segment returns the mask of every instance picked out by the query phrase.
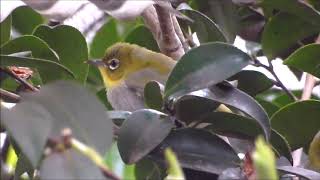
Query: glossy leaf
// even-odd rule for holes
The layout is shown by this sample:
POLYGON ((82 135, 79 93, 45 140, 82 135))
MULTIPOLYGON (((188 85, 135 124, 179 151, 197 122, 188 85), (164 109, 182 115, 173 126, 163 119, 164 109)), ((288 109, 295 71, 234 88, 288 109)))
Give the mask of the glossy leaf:
POLYGON ((208 89, 206 89, 198 91, 191 93, 191 94, 210 99, 220 103, 234 107, 240 110, 250 116, 263 128, 264 136, 269 140, 271 128, 270 130, 270 124, 268 116, 264 110, 252 97, 233 87, 229 84, 217 84, 219 85, 212 86, 208 89))
POLYGON ((276 168, 281 172, 285 174, 293 174, 298 176, 299 177, 309 180, 313 180, 320 179, 320 173, 310 170, 298 167, 286 166, 280 166, 276 168))
POLYGON ((70 26, 62 25, 61 26, 57 26, 53 28, 46 26, 40 26, 35 30, 34 35, 40 38, 46 42, 56 52, 60 59, 60 63, 69 68, 74 73, 77 80, 83 83, 86 81, 88 72, 88 64, 83 62, 88 60, 88 50, 87 45, 85 39, 81 33, 76 29, 70 26))
POLYGON ((280 107, 271 102, 264 100, 261 98, 257 98, 256 100, 264 109, 267 113, 270 118, 275 112, 279 110, 280 107))
POLYGON ((278 154, 279 156, 283 156, 287 158, 291 164, 292 166, 293 164, 293 159, 291 155, 291 149, 286 139, 280 134, 276 131, 272 129, 271 134, 270 143, 278 154))
POLYGON ((265 26, 262 36, 262 47, 264 52, 270 60, 274 58, 280 54, 284 52, 298 41, 303 39, 311 35, 318 33, 320 30, 320 26, 316 26, 311 24, 296 16, 284 13, 280 13, 271 18, 271 19, 265 26))
POLYGON ((161 111, 163 103, 163 100, 161 92, 161 88, 159 83, 155 81, 152 81, 147 83, 144 89, 144 99, 145 103, 149 108, 154 109, 160 111, 161 111))
POLYGON ((273 129, 274 129, 286 138, 292 150, 294 150, 301 147, 305 147, 307 149, 314 136, 320 128, 320 123, 319 119, 320 115, 320 101, 312 100, 304 101, 289 104, 282 108, 271 117, 271 124, 273 129))
POLYGON ((303 47, 299 49, 289 56, 283 63, 289 66, 294 67, 303 71, 311 74, 319 78, 320 78, 320 44, 311 44, 303 47))
POLYGON ((187 22, 193 32, 196 32, 200 42, 202 43, 209 42, 218 41, 225 42, 227 41, 223 33, 220 29, 218 25, 213 22, 210 18, 200 12, 195 10, 183 9, 182 12, 187 16, 193 20, 193 22, 187 22))
POLYGON ((163 158, 163 150, 169 146, 176 154, 179 162, 182 167, 195 170, 218 174, 227 168, 233 167, 237 167, 239 165, 240 161, 235 151, 231 148, 232 147, 219 137, 209 132, 203 130, 195 129, 182 129, 171 132, 169 135, 154 152, 151 156, 161 161, 163 158))
POLYGON ((124 41, 130 43, 139 45, 153 51, 160 52, 158 45, 149 29, 145 26, 143 25, 138 25, 137 27, 131 30, 125 38, 124 41))
POLYGON ((200 46, 189 51, 179 60, 177 64, 172 71, 169 77, 165 87, 165 98, 180 96, 187 93, 197 90, 205 88, 209 86, 220 82, 230 77, 238 72, 243 68, 248 65, 251 58, 245 53, 240 50, 234 46, 223 43, 208 43, 200 46))
POLYGON ((105 179, 101 171, 91 160, 84 156, 73 150, 66 150, 60 153, 53 153, 44 159, 41 165, 40 170, 40 178, 43 179, 105 179))
POLYGON ((99 58, 103 58, 103 57, 105 54, 107 48, 120 40, 119 35, 117 31, 117 25, 115 20, 114 19, 110 19, 97 31, 95 37, 94 37, 90 46, 90 58, 95 58, 93 59, 99 58))
POLYGON ((153 110, 144 109, 133 112, 126 120, 122 125, 119 132, 118 141, 118 145, 119 151, 123 161, 127 164, 131 164, 137 162, 151 152, 155 147, 161 143, 163 139, 167 136, 174 125, 172 120, 166 115, 160 112, 153 110))
POLYGON ((11 29, 12 18, 10 14, 7 18, 0 23, 0 30, 1 28, 0 37, 0 47, 6 42, 10 39, 11 29))
POLYGON ((233 43, 234 40, 236 36, 239 26, 239 16, 237 12, 237 8, 235 4, 230 0, 213 0, 207 1, 199 0, 195 0, 195 2, 198 6, 201 13, 202 12, 211 18, 214 22, 218 24, 227 39, 229 43, 233 43))
POLYGON ((216 102, 209 99, 197 96, 187 95, 184 96, 180 98, 174 103, 175 115, 179 120, 184 122, 187 124, 198 121, 207 114, 210 113, 216 109, 216 108, 221 104, 216 102))
POLYGON ((135 176, 137 180, 143 179, 146 180, 162 180, 162 174, 165 174, 164 169, 160 169, 160 167, 153 161, 149 158, 144 158, 135 164, 135 176))
POLYGON ((74 77, 73 73, 68 69, 62 65, 52 61, 48 60, 40 59, 36 58, 20 57, 14 56, 0 55, 1 65, 2 67, 9 66, 16 66, 27 67, 36 68, 43 72, 42 77, 44 80, 49 81, 56 80, 59 76, 59 74, 64 74, 69 77, 72 78, 74 77), (51 75, 56 75, 54 76, 51 75))
MULTIPOLYGON (((315 25, 319 26, 320 24, 320 12, 316 10, 309 5, 305 2, 297 0, 280 0, 282 1, 274 0, 263 0, 260 5, 266 8, 270 8, 274 9, 279 10, 282 12, 286 12, 292 14, 301 18, 305 21, 307 21, 315 25)), ((304 29, 307 27, 300 26, 304 29)))
POLYGON ((136 179, 135 176, 135 165, 126 165, 122 160, 119 153, 118 147, 116 142, 113 142, 112 146, 106 154, 104 158, 105 164, 107 164, 107 165, 112 172, 120 178, 124 179, 128 179, 132 180, 136 179))
POLYGON ((23 173, 27 172, 27 173, 31 179, 32 176, 33 178, 34 169, 32 165, 27 157, 21 153, 20 152, 16 166, 14 177, 14 179, 20 179, 20 177, 23 173))
POLYGON ((257 179, 277 179, 278 177, 276 169, 276 162, 274 154, 270 146, 266 143, 262 137, 258 137, 258 138, 255 143, 255 150, 252 154, 252 158, 254 165, 255 171, 257 175, 257 179))
POLYGON ((38 13, 31 8, 27 6, 21 6, 17 8, 12 12, 12 25, 16 31, 22 34, 32 34, 35 28, 41 24, 45 23, 45 21, 43 17, 38 13))
POLYGON ((254 96, 272 87, 273 85, 273 83, 267 76, 260 72, 256 71, 248 70, 243 70, 245 71, 241 71, 230 78, 229 80, 237 80, 238 86, 237 84, 237 88, 252 96, 254 96))
POLYGON ((215 133, 236 138, 254 139, 256 137, 260 134, 264 134, 262 127, 253 119, 238 115, 230 113, 220 112, 213 112, 209 114, 205 116, 206 117, 201 120, 201 122, 205 123, 209 123, 211 124, 204 129, 206 129, 215 133))

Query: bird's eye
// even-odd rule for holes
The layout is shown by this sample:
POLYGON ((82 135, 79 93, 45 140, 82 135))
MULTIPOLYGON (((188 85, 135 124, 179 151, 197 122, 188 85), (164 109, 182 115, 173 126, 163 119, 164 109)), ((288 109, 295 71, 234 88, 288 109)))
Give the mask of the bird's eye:
POLYGON ((117 70, 115 69, 119 68, 120 64, 120 61, 117 59, 112 59, 108 61, 108 66, 110 70, 117 70))

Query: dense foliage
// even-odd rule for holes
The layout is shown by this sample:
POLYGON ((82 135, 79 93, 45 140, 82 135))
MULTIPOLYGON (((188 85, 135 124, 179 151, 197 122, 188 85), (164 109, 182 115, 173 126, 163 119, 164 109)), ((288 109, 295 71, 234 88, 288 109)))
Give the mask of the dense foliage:
POLYGON ((272 61, 278 57, 294 72, 298 79, 302 79, 302 73, 307 73, 315 79, 320 78, 320 7, 318 1, 278 0, 262 0, 258 2, 254 0, 189 0, 181 12, 193 20, 179 19, 179 23, 191 49, 182 56, 171 73, 162 93, 161 85, 154 81, 148 83, 144 90, 146 108, 132 112, 124 111, 114 111, 108 102, 102 80, 97 69, 83 62, 92 59, 102 58, 106 48, 119 41, 134 43, 154 51, 160 51, 155 39, 140 17, 130 22, 124 22, 109 16, 90 42, 86 42, 86 37, 76 28, 66 25, 52 25, 47 19, 30 8, 25 6, 15 9, 1 24, 1 42, 0 46, 1 68, 1 102, 18 103, 10 110, 1 105, 1 132, 8 134, 1 149, 1 178, 16 178, 69 179, 159 179, 167 178, 190 179, 279 179, 294 175, 307 179, 320 179, 320 98, 314 95, 306 99, 300 99, 307 87, 299 91, 290 91, 279 79, 273 68, 272 61), (273 75, 275 80, 271 80, 261 72, 242 69, 249 65, 265 68, 273 75), (245 40, 248 52, 244 52, 232 45, 237 35, 245 40), (294 160, 292 152, 303 147, 302 158, 299 167, 293 166, 294 160), (265 65, 257 59, 261 56, 267 56, 269 64, 265 65), (195 31, 198 37, 199 47, 191 38, 195 31), (222 104, 233 112, 220 111, 222 104))

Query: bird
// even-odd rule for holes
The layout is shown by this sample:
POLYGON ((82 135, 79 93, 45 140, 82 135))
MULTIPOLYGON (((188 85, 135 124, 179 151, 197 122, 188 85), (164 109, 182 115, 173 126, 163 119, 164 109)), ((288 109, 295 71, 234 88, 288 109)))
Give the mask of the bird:
POLYGON ((151 81, 156 81, 163 85, 165 84, 168 77, 177 62, 166 55, 149 50, 143 47, 133 44, 123 42, 119 42, 107 48, 105 55, 102 59, 86 61, 90 64, 96 66, 99 70, 106 88, 107 98, 114 110, 133 111, 140 109, 145 108, 143 94, 145 85, 151 81))

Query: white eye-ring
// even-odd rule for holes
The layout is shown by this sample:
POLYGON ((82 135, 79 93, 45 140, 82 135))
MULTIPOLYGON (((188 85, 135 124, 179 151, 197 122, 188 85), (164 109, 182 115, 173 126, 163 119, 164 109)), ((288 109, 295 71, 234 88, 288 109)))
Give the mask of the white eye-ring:
POLYGON ((120 65, 120 61, 117 59, 112 59, 108 61, 108 67, 110 70, 114 70, 118 69, 120 65))

